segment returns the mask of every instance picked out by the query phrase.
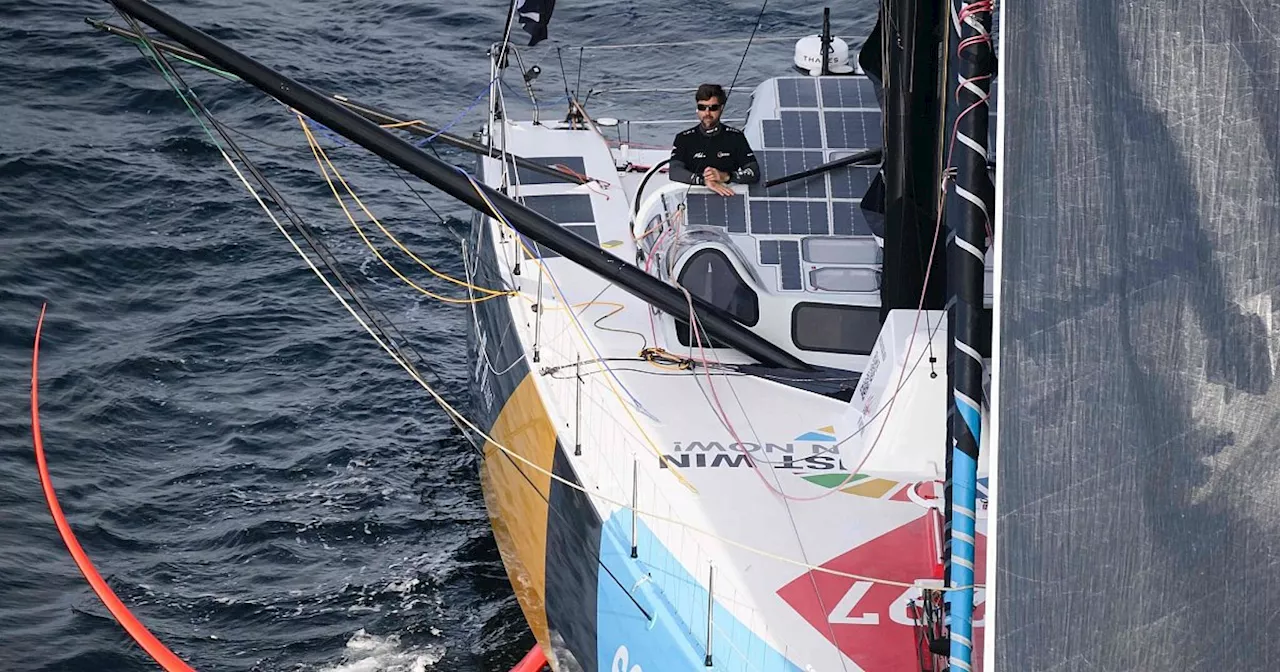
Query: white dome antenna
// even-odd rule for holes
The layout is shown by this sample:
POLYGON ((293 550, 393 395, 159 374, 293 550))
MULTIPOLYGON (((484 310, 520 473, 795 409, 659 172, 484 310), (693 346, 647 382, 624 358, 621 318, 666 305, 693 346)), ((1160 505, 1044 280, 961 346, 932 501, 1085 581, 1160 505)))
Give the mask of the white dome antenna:
POLYGON ((838 75, 850 74, 856 70, 850 59, 848 44, 839 38, 832 35, 830 27, 830 8, 824 8, 823 13, 822 33, 818 35, 810 35, 799 40, 796 44, 793 62, 797 69, 815 77, 829 74, 838 75))
MULTIPOLYGON (((822 35, 809 35, 797 41, 794 54, 794 65, 799 70, 815 77, 822 75, 822 35)), ((845 41, 837 37, 832 37, 828 50, 828 70, 831 74, 838 75, 849 74, 855 71, 851 62, 848 45, 845 41)))

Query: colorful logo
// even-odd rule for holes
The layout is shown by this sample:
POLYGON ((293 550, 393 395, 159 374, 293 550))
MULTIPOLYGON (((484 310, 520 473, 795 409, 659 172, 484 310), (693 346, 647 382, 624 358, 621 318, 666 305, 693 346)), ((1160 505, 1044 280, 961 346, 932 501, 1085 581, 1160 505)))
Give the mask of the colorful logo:
POLYGON ((814 431, 807 432, 800 435, 795 438, 796 441, 823 442, 837 442, 834 427, 829 425, 821 427, 814 431))
MULTIPOLYGON (((818 632, 864 670, 874 672, 918 669, 914 624, 907 610, 908 601, 919 596, 916 588, 850 578, 814 569, 798 577, 780 589, 777 594, 818 632)), ((932 544, 927 516, 923 516, 821 564, 821 568, 886 581, 906 583, 933 576, 932 544)), ((975 648, 980 652, 983 646, 984 590, 978 589, 975 595, 975 648)), ((980 533, 976 535, 977 577, 985 576, 986 536, 980 533)))

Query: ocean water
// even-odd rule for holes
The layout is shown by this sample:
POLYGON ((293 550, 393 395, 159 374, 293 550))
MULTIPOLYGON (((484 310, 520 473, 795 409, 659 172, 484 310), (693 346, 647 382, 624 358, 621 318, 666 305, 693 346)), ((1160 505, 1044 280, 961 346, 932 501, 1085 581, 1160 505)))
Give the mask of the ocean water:
MULTIPOLYGON (((86 551, 123 601, 160 639, 198 670, 304 670, 320 672, 506 671, 532 644, 489 532, 473 450, 432 401, 359 329, 275 230, 175 94, 132 45, 84 25, 86 15, 122 23, 103 2, 5 2, 0 17, 0 664, 0 670, 113 672, 156 669, 96 599, 59 540, 40 490, 32 447, 29 406, 31 349, 39 308, 48 302, 41 361, 41 417, 50 468, 63 508, 86 551)), ((471 133, 479 127, 484 104, 461 116, 489 80, 485 49, 501 37, 505 2, 171 0, 161 7, 304 82, 471 133)), ((627 87, 684 87, 731 79, 761 7, 755 3, 561 2, 548 41, 526 55, 544 69, 536 89, 545 117, 564 114, 564 87, 596 91, 587 107, 596 116, 692 119, 687 95, 616 91, 627 87), (677 46, 579 52, 579 43, 676 42, 677 46), (705 37, 737 40, 715 45, 678 44, 705 37)), ((343 262, 346 271, 429 360, 444 396, 466 409, 466 310, 421 296, 382 267, 350 228, 319 176, 295 119, 252 88, 182 67, 188 82, 220 119, 244 134, 237 139, 343 262)), ((362 150, 325 139, 334 159, 382 221, 416 252, 446 273, 462 274, 457 239, 469 212, 429 187, 414 183, 438 217, 383 163, 362 150)), ((777 2, 763 15, 760 37, 797 36, 819 30, 822 10, 800 2, 777 2)), ((762 41, 752 46, 737 81, 751 84, 788 70, 793 41, 762 41)), ((833 12, 837 34, 865 35, 875 10, 864 0, 833 12)), ((662 144, 679 126, 633 126, 634 140, 662 144)), ((441 158, 469 167, 470 156, 440 147, 441 158)), ((449 291, 415 270, 414 279, 437 291, 449 291)), ((520 108, 521 87, 509 90, 513 107, 520 108)))

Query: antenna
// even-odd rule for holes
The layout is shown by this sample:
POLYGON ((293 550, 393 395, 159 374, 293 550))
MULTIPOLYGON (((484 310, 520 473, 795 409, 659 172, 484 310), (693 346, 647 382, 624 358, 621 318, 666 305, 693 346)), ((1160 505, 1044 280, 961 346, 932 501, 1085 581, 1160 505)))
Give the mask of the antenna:
POLYGON ((821 75, 825 76, 831 74, 829 67, 832 40, 830 29, 830 7, 824 7, 823 14, 823 27, 821 43, 821 75))

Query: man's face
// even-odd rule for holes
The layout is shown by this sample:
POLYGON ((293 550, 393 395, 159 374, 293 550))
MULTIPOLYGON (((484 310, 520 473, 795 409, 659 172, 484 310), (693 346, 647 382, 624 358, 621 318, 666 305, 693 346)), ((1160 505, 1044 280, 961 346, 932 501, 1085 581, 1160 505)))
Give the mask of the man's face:
POLYGON ((709 129, 714 127, 719 123, 723 110, 722 106, 724 102, 715 97, 709 99, 697 101, 697 115, 703 127, 709 129))

